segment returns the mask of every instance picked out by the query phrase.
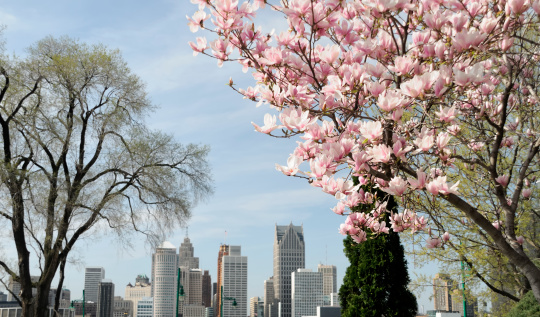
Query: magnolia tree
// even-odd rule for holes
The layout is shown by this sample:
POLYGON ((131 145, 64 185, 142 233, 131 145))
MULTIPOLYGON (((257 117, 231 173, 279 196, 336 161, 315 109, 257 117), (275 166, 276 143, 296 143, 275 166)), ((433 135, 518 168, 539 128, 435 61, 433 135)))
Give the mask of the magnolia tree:
POLYGON ((237 88, 230 82, 231 87, 248 99, 267 105, 280 114, 265 114, 263 126, 254 124, 256 130, 269 135, 283 137, 299 136, 302 140, 283 166, 277 165, 278 170, 289 176, 302 177, 338 200, 333 212, 347 217, 339 231, 360 243, 373 236, 388 233, 389 227, 396 231, 424 231, 428 248, 443 247, 451 234, 428 229, 427 222, 432 213, 418 213, 417 202, 422 195, 453 207, 484 236, 525 276, 536 297, 540 302, 540 272, 524 249, 520 223, 521 212, 534 212, 522 208, 523 201, 530 198, 538 168, 540 139, 538 130, 539 92, 539 1, 439 0, 284 0, 279 3, 261 0, 240 3, 236 0, 191 0, 200 10, 187 20, 192 31, 203 29, 214 34, 211 42, 200 36, 190 44, 195 54, 201 53, 216 58, 219 66, 226 61, 238 61, 245 71, 251 69, 256 83, 254 87, 237 88), (353 185, 352 176, 358 176, 361 184, 374 183, 400 201, 400 213, 390 213, 390 223, 381 220, 387 203, 353 185), (289 30, 277 34, 265 33, 257 23, 257 13, 271 8, 287 20, 289 30), (466 171, 473 170, 478 186, 473 193, 459 185, 466 171), (350 208, 366 202, 377 206, 370 212, 351 212, 350 208), (491 204, 476 205, 477 197, 487 197, 491 204))

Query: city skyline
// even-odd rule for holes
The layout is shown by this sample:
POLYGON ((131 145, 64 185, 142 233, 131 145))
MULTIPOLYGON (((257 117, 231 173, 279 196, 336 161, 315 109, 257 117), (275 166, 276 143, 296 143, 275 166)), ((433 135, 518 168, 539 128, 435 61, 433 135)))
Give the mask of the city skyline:
MULTIPOLYGON (((242 73, 238 65, 225 65, 218 70, 212 60, 194 57, 187 43, 195 38, 187 26, 186 15, 192 15, 197 8, 188 2, 160 1, 149 3, 143 1, 119 2, 113 5, 101 0, 90 3, 74 3, 64 0, 47 4, 36 1, 5 3, 0 8, 0 16, 6 26, 4 34, 6 52, 25 55, 25 48, 48 35, 58 36, 69 35, 91 44, 100 43, 120 49, 129 67, 147 83, 149 98, 160 107, 148 120, 151 127, 174 135, 181 142, 211 145, 210 159, 214 173, 215 194, 193 210, 192 217, 189 221, 189 234, 202 269, 209 270, 214 282, 217 277, 216 254, 220 244, 242 245, 242 253, 250 259, 248 271, 248 297, 261 296, 263 292, 263 281, 272 275, 272 252, 274 224, 286 224, 291 222, 304 225, 304 234, 309 243, 306 247, 306 267, 316 270, 318 263, 337 265, 338 289, 343 278, 348 262, 343 253, 343 236, 338 234, 338 227, 345 219, 334 214, 329 209, 335 205, 335 199, 299 179, 291 179, 274 170, 274 163, 285 164, 288 154, 294 150, 296 139, 286 143, 255 133, 251 121, 260 123, 268 110, 238 96, 226 84, 231 76, 240 87, 252 86, 251 76, 242 73), (99 10, 107 4, 108 10, 99 10)), ((82 298, 85 266, 102 266, 116 285, 115 295, 123 296, 124 287, 140 274, 150 275, 152 247, 145 244, 143 235, 116 237, 102 226, 97 226, 93 234, 76 246, 70 259, 77 263, 67 265, 65 287, 71 290, 72 299, 82 298), (132 243, 132 249, 122 247, 121 241, 132 243)), ((183 240, 186 230, 178 229, 166 237, 177 247, 183 240)), ((1 235, 0 250, 15 255, 13 248, 1 235)), ((431 305, 427 295, 423 305, 431 305)), ((34 264, 31 270, 37 274, 38 270, 34 264)), ((413 260, 409 259, 409 267, 413 269, 413 260)))

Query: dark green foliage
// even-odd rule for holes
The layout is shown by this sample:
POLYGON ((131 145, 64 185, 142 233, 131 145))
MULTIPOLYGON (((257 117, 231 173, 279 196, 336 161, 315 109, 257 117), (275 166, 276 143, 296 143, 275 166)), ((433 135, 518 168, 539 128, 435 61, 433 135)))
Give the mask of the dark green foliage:
MULTIPOLYGON (((403 247, 400 242, 399 235, 390 229, 390 234, 384 234, 368 240, 361 244, 356 244, 349 235, 344 241, 344 251, 349 260, 350 265, 347 269, 344 280, 339 292, 343 317, 363 317, 398 316, 402 317, 415 316, 417 311, 417 304, 415 296, 407 289, 409 279, 403 247)), ((386 209, 396 211, 397 205, 392 196, 387 196, 388 204, 386 209)), ((355 208, 356 212, 367 212, 374 207, 366 204, 355 208)), ((367 189, 380 197, 387 194, 377 189, 367 189)))
POLYGON ((536 300, 532 291, 529 291, 510 311, 506 317, 540 317, 540 305, 537 300, 536 300))

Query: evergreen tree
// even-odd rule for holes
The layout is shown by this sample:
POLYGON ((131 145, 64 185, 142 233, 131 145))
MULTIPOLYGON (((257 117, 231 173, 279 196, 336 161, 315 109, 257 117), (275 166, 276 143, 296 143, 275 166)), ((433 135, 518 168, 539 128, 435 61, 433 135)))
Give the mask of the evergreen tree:
MULTIPOLYGON (((409 279, 403 246, 401 245, 399 235, 390 229, 390 234, 371 237, 366 241, 360 244, 356 244, 349 235, 344 239, 345 253, 349 260, 350 265, 347 269, 339 294, 341 300, 342 316, 347 317, 384 317, 398 316, 402 317, 415 316, 417 311, 417 302, 415 297, 407 288, 409 279)), ((370 188, 363 189, 379 196, 386 196, 387 209, 396 212, 397 205, 393 198, 378 189, 370 188)), ((352 210, 356 212, 368 212, 373 209, 373 205, 359 205, 352 210)), ((386 220, 388 224, 388 214, 386 220)))

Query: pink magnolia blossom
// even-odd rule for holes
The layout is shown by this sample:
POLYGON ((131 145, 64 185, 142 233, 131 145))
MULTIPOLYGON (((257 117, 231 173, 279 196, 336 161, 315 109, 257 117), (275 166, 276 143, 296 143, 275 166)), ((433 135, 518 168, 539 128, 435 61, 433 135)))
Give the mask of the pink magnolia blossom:
POLYGON ((283 126, 276 125, 276 117, 274 114, 273 116, 267 113, 264 117, 264 126, 260 127, 259 126, 252 122, 253 127, 254 126, 256 131, 263 133, 268 134, 274 130, 282 127, 283 126))
POLYGON ((440 107, 440 111, 434 113, 438 116, 439 120, 444 122, 451 123, 455 120, 457 113, 455 106, 449 107, 444 107, 444 109, 442 105, 440 107))
POLYGON ((516 242, 521 245, 524 243, 524 238, 523 236, 519 236, 516 238, 516 242))
POLYGON ((438 195, 439 193, 444 195, 453 194, 457 194, 457 188, 459 184, 460 181, 458 181, 453 185, 449 187, 447 182, 446 180, 446 176, 439 176, 426 185, 426 189, 432 194, 434 195, 438 195))
POLYGON ((442 238, 444 242, 448 242, 450 238, 450 234, 447 232, 445 232, 442 236, 442 238))
POLYGON ((202 52, 208 48, 207 44, 207 40, 205 38, 197 37, 196 42, 198 43, 189 42, 190 47, 194 50, 193 55, 195 56, 202 52))
POLYGON ((525 189, 523 189, 522 194, 524 198, 529 199, 531 196, 532 190, 529 188, 525 189))
POLYGON ((509 176, 507 175, 502 175, 498 177, 494 180, 498 183, 503 187, 506 187, 508 184, 509 180, 509 176))
POLYGON ((378 144, 380 145, 376 145, 371 148, 369 148, 367 152, 370 158, 374 162, 388 163, 390 161, 391 157, 392 149, 387 146, 383 144, 378 144))
POLYGON ((290 156, 288 160, 287 161, 287 166, 282 166, 278 164, 276 164, 276 170, 280 171, 284 174, 288 176, 293 176, 299 171, 298 167, 303 160, 301 158, 294 156, 290 156))
POLYGON ((383 132, 382 126, 381 122, 377 121, 369 121, 367 122, 363 122, 361 127, 360 128, 360 132, 362 136, 371 141, 375 141, 381 137, 383 132))
POLYGON ((408 180, 408 181, 411 186, 412 187, 418 189, 422 189, 425 187, 427 174, 420 170, 418 170, 416 171, 417 175, 417 179, 409 177, 408 180))
POLYGON ((441 246, 442 244, 441 240, 438 238, 428 238, 426 241, 426 247, 429 248, 437 248, 441 246))
POLYGON ((398 196, 402 196, 405 192, 407 189, 407 182, 402 178, 398 176, 396 176, 389 182, 388 187, 382 188, 382 190, 392 195, 398 196))

